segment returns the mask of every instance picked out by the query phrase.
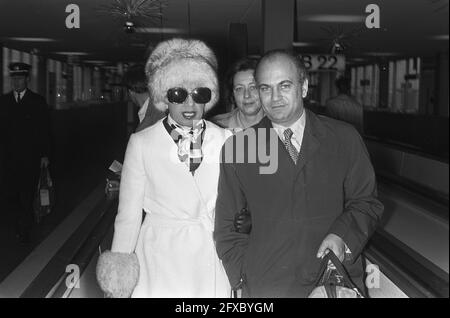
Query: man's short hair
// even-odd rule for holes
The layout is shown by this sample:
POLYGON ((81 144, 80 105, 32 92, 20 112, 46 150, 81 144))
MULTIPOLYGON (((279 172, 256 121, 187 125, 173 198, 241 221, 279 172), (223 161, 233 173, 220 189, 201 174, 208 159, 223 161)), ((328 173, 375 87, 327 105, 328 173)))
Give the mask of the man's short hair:
POLYGON ((244 58, 235 62, 230 68, 227 72, 226 78, 225 95, 228 103, 234 104, 233 89, 234 91, 234 77, 238 72, 251 70, 251 71, 255 72, 258 61, 257 59, 248 58, 244 58))
POLYGON ((147 80, 145 72, 145 66, 141 64, 137 64, 130 66, 127 70, 124 75, 123 81, 125 86, 130 90, 136 93, 143 93, 147 92, 147 80))
POLYGON ((307 78, 307 73, 306 68, 303 63, 299 56, 294 54, 292 51, 283 49, 275 49, 267 52, 262 56, 258 63, 256 68, 258 68, 263 61, 265 60, 274 58, 280 56, 284 56, 291 60, 294 65, 295 66, 297 71, 300 84, 303 84, 304 82, 307 78))

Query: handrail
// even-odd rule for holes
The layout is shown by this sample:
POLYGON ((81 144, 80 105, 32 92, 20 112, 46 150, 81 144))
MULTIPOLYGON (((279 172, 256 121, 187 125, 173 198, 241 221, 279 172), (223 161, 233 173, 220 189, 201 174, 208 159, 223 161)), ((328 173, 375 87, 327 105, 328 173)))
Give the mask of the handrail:
POLYGON ((370 240, 364 252, 365 256, 373 263, 379 266, 380 270, 409 297, 416 298, 434 298, 449 297, 449 275, 444 271, 385 231, 381 230, 377 230, 370 240))
MULTIPOLYGON (((378 180, 385 183, 390 184, 394 184, 415 194, 421 197, 435 202, 448 208, 449 204, 449 196, 444 193, 410 180, 404 177, 388 173, 387 172, 377 171, 376 174, 378 180)), ((429 211, 432 213, 448 221, 449 217, 448 213, 435 213, 435 211, 429 211)))
POLYGON ((56 286, 64 281, 62 279, 66 274, 66 268, 68 264, 76 264, 84 269, 86 267, 83 261, 90 260, 85 253, 90 254, 90 250, 85 249, 86 246, 91 246, 92 242, 99 239, 95 234, 95 230, 98 224, 107 217, 111 217, 115 215, 117 204, 117 197, 103 197, 96 205, 90 214, 64 244, 52 258, 44 268, 30 284, 20 296, 20 298, 43 298, 48 296, 53 291, 57 291, 56 286), (74 263, 76 261, 79 263, 74 263))
MULTIPOLYGON (((98 253, 98 248, 110 229, 114 222, 117 210, 117 199, 108 209, 97 224, 90 233, 84 243, 77 252, 70 263, 78 266, 79 272, 79 276, 80 278, 97 251, 98 253)), ((57 284, 47 296, 53 298, 66 298, 70 296, 75 285, 67 286, 63 284, 66 280, 70 273, 65 272, 59 280, 57 284)))
POLYGON ((416 146, 399 142, 394 140, 390 140, 382 137, 366 134, 362 134, 363 139, 379 143, 388 146, 397 150, 406 152, 410 154, 414 154, 423 157, 444 163, 449 163, 449 158, 444 156, 440 156, 435 154, 432 154, 416 146))

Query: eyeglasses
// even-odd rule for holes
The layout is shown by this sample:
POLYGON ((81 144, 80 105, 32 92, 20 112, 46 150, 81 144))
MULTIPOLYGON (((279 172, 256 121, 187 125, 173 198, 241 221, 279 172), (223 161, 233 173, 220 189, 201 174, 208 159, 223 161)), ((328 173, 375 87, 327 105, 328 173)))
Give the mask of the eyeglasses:
POLYGON ((191 95, 194 102, 200 104, 204 104, 208 103, 211 99, 211 94, 212 94, 210 89, 206 87, 200 87, 196 88, 190 93, 185 89, 180 87, 175 87, 177 88, 172 88, 167 91, 167 98, 170 103, 175 103, 180 104, 184 102, 190 94, 191 95))

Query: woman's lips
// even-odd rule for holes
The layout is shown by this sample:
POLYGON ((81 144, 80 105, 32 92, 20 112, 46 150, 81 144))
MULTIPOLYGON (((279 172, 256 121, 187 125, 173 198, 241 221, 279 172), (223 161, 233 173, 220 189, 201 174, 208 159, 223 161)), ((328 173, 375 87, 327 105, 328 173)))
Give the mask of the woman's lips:
POLYGON ((196 112, 182 112, 182 114, 184 118, 189 120, 194 118, 196 114, 196 112))

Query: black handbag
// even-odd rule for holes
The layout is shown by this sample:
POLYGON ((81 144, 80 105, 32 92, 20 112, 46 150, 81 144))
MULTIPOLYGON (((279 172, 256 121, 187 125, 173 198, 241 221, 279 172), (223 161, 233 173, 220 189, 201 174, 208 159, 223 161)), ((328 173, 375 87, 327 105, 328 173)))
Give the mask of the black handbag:
POLYGON ((307 298, 364 298, 363 294, 352 281, 349 276, 344 267, 335 254, 330 249, 329 252, 323 257, 316 281, 314 285, 315 287, 307 298))

